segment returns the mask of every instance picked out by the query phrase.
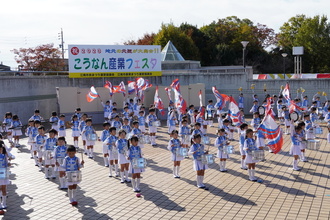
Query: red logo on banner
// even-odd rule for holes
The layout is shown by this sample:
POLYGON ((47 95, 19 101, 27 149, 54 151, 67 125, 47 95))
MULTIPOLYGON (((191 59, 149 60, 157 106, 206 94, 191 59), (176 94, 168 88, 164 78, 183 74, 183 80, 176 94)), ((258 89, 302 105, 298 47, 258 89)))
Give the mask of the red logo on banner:
POLYGON ((74 55, 78 55, 79 53, 79 48, 75 47, 72 47, 71 49, 71 53, 74 55))

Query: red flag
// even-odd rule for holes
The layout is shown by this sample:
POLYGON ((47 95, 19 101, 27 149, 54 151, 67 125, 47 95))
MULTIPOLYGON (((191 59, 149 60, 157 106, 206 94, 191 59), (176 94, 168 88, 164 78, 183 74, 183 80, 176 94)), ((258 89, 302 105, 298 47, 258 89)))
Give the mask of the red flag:
POLYGON ((172 88, 178 91, 179 93, 180 91, 180 86, 179 79, 175 79, 175 81, 174 79, 170 86, 172 88))
POLYGON ((112 97, 113 95, 113 87, 111 82, 110 81, 106 81, 104 87, 109 89, 110 96, 112 97))
POLYGON ((205 109, 206 108, 202 107, 200 108, 200 112, 197 116, 197 118, 201 117, 204 118, 205 113, 205 109))
POLYGON ((130 95, 134 93, 135 92, 136 94, 137 85, 136 87, 136 82, 134 81, 128 81, 128 94, 130 95))
POLYGON ((270 109, 266 114, 258 129, 258 132, 262 132, 264 135, 267 140, 268 138, 268 144, 269 148, 273 151, 274 154, 278 153, 281 149, 283 145, 283 137, 282 132, 279 125, 275 122, 273 115, 272 115, 270 109))
POLYGON ((126 91, 125 86, 123 81, 117 86, 113 86, 113 93, 123 93, 123 94, 125 98, 126 91))
POLYGON ((169 101, 172 101, 171 96, 171 88, 167 88, 166 86, 165 90, 168 97, 169 101))
POLYGON ((135 81, 136 81, 137 89, 140 90, 146 90, 148 88, 152 87, 152 84, 150 84, 149 80, 143 79, 145 78, 136 78, 135 81))
POLYGON ((242 120, 241 113, 238 106, 236 101, 235 100, 231 95, 230 97, 229 96, 230 100, 230 101, 228 109, 228 114, 232 121, 234 125, 237 125, 235 126, 242 124, 241 118, 242 120))
POLYGON ((287 100, 289 101, 290 99, 290 88, 289 83, 286 83, 286 85, 282 92, 283 97, 287 100))
POLYGON ((90 89, 90 91, 87 95, 86 93, 86 98, 88 102, 91 102, 98 97, 99 97, 99 96, 94 86, 93 85, 90 89))
POLYGON ((156 90, 154 98, 154 104, 156 109, 160 109, 159 110, 162 115, 165 115, 164 106, 164 105, 161 99, 158 94, 158 86, 156 86, 156 90))
POLYGON ((229 96, 228 96, 224 94, 220 94, 220 92, 216 89, 215 85, 214 87, 212 87, 213 94, 214 94, 217 100, 217 103, 215 104, 215 108, 217 108, 221 110, 225 107, 226 103, 230 100, 229 96))
POLYGON ((289 109, 289 113, 291 113, 297 110, 305 110, 303 108, 298 106, 298 105, 295 104, 293 100, 290 101, 289 109))

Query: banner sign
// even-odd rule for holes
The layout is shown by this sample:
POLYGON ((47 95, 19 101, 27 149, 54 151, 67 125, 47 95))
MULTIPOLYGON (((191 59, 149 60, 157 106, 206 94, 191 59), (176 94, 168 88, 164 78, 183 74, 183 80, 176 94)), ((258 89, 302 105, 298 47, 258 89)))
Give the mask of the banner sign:
POLYGON ((69 45, 69 78, 84 78, 107 77, 139 77, 160 76, 162 75, 161 68, 161 49, 159 45, 69 45))

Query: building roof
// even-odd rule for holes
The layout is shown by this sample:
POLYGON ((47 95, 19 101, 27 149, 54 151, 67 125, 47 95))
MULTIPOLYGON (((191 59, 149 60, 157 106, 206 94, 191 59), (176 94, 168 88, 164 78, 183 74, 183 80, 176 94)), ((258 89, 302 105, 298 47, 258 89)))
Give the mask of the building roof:
POLYGON ((2 64, 2 61, 0 64, 0 71, 10 71, 10 67, 2 64))
POLYGON ((185 61, 185 60, 180 53, 176 48, 171 41, 168 41, 168 42, 161 52, 162 56, 162 61, 185 61))

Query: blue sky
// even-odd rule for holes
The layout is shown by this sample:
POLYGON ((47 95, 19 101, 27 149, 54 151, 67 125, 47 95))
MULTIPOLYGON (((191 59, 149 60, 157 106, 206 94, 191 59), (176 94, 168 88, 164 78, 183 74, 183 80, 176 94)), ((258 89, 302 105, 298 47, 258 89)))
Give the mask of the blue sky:
POLYGON ((102 0, 59 0, 55 1, 45 0, 18 0, 1 2, 2 11, 0 15, 1 26, 0 39, 0 61, 14 69, 17 65, 13 54, 10 50, 23 47, 34 47, 41 44, 50 43, 59 44, 58 35, 62 27, 64 32, 65 48, 70 44, 121 44, 128 40, 135 40, 145 33, 158 32, 162 23, 168 23, 172 22, 176 25, 186 22, 200 27, 220 18, 234 15, 242 19, 247 18, 256 23, 264 24, 278 32, 280 26, 290 18, 298 14, 304 14, 308 16, 327 15, 330 8, 330 1, 326 0, 222 0, 205 0, 201 1, 195 0, 102 0))

